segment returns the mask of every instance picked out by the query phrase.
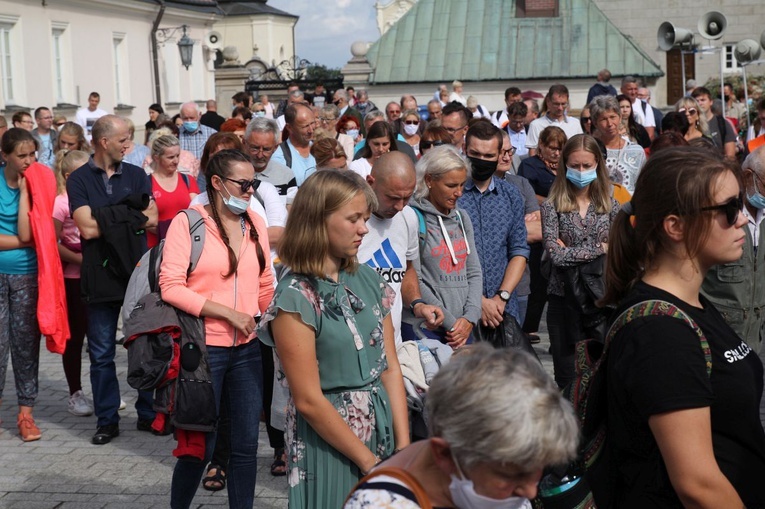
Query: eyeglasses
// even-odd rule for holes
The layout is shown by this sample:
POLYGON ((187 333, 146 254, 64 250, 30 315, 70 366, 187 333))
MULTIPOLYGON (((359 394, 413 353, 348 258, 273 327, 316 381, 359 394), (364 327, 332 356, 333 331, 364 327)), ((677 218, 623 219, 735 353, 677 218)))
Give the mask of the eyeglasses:
POLYGON ((693 108, 687 108, 689 109, 682 108, 678 110, 680 112, 684 112, 689 115, 695 115, 698 113, 697 109, 693 108))
POLYGON ((242 193, 246 193, 252 189, 253 194, 259 187, 261 181, 257 179, 253 178, 253 179, 249 181, 245 180, 234 180, 226 177, 222 177, 226 180, 230 182, 235 183, 239 185, 242 193))
POLYGON ((330 122, 336 119, 333 117, 319 117, 319 121, 324 122, 330 122))
POLYGON ((274 147, 259 146, 247 145, 248 150, 252 155, 256 154, 260 152, 267 153, 271 152, 276 148, 274 147))
POLYGON ((551 152, 561 152, 562 148, 561 147, 551 146, 546 146, 548 147, 543 147, 545 148, 551 152))
POLYGON ((464 130, 467 126, 467 124, 459 128, 452 128, 444 126, 443 126, 450 134, 454 134, 459 131, 464 130))
POLYGON ((700 211, 720 211, 724 212, 729 227, 734 226, 738 218, 738 216, 743 207, 743 197, 740 195, 729 200, 723 204, 701 208, 700 211))
POLYGON ((590 117, 581 117, 581 121, 586 123, 588 122, 592 122, 592 118, 590 117))
POLYGON ((419 120, 406 120, 403 122, 407 125, 419 125, 419 120))
POLYGON ((516 152, 516 148, 511 146, 511 148, 506 150, 501 150, 500 157, 512 156, 516 152))
POLYGON ((446 142, 439 140, 435 140, 433 141, 423 141, 421 142, 423 150, 424 149, 429 149, 433 147, 436 147, 446 145, 446 142))

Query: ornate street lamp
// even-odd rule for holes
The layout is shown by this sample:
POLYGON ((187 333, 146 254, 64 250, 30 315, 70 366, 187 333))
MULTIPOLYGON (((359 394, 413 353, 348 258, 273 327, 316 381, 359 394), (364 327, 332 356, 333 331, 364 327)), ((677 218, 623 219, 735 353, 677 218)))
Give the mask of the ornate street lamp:
POLYGON ((187 25, 183 25, 181 28, 183 29, 183 34, 181 38, 178 42, 178 46, 180 53, 181 61, 187 71, 192 62, 192 58, 194 42, 191 38, 189 38, 186 32, 187 30, 187 25))

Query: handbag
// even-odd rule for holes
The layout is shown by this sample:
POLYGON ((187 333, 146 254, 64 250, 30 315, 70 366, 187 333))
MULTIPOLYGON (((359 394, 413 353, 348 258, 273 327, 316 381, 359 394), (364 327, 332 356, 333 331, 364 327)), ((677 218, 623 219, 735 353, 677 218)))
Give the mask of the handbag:
POLYGON ((606 255, 604 254, 593 260, 573 267, 565 268, 559 268, 559 272, 563 280, 566 307, 572 316, 571 323, 579 322, 586 338, 596 339, 602 342, 607 331, 607 319, 613 308, 598 307, 597 303, 605 294, 605 277, 606 255))
POLYGON ((531 343, 529 335, 523 331, 515 317, 507 313, 503 313, 503 321, 496 327, 484 326, 479 322, 478 326, 473 329, 472 333, 476 342, 487 342, 496 348, 512 348, 524 351, 530 354, 539 361, 539 359, 531 343))

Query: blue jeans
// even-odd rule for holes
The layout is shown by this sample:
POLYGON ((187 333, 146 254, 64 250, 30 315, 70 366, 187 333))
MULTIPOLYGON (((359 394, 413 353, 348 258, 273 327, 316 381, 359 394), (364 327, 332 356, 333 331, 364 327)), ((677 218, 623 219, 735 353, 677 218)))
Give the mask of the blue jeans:
MULTIPOLYGON (((87 308, 88 314, 87 334, 90 362, 90 376, 93 395, 94 407, 98 427, 109 425, 118 424, 120 419, 118 412, 120 401, 120 393, 115 364, 116 342, 116 331, 121 306, 120 302, 88 304, 87 308)), ((138 398, 135 406, 140 420, 153 420, 155 415, 153 408, 153 393, 149 391, 138 391, 138 398)))
POLYGON ((518 309, 519 315, 518 323, 522 326, 524 322, 528 307, 529 299, 529 294, 524 296, 517 296, 518 305, 518 309))
MULTIPOLYGON (((256 482, 259 423, 263 399, 263 379, 261 353, 258 340, 254 340, 246 344, 235 347, 207 347, 210 370, 216 402, 216 409, 220 415, 221 404, 225 405, 230 419, 230 433, 231 453, 227 473, 227 484, 229 507, 252 509, 256 482)), ((190 507, 206 466, 212 456, 215 445, 215 431, 207 434, 204 461, 178 459, 174 470, 171 491, 171 509, 185 509, 190 507)))

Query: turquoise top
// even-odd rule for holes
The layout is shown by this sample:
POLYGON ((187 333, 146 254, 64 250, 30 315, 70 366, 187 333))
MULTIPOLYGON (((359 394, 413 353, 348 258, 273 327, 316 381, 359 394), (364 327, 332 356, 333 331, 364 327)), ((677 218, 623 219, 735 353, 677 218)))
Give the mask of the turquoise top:
MULTIPOLYGON (((18 235, 18 216, 20 192, 17 188, 11 188, 7 183, 5 176, 5 165, 0 170, 0 235, 18 235)), ((37 273, 37 257, 33 248, 20 248, 22 249, 0 250, 0 274, 24 275, 37 273)))

